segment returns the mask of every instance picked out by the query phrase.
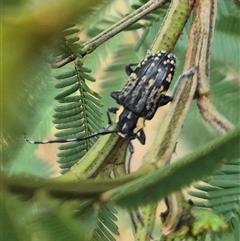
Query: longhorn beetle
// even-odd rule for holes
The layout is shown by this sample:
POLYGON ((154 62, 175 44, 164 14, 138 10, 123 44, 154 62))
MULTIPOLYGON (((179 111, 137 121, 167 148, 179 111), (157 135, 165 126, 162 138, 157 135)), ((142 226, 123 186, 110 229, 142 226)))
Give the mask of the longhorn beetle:
MULTIPOLYGON (((129 77, 127 82, 121 91, 115 91, 110 94, 113 99, 120 105, 120 108, 109 108, 107 112, 108 122, 110 126, 112 122, 109 113, 116 113, 116 127, 113 131, 106 128, 101 130, 91 135, 81 138, 60 139, 40 141, 32 141, 24 137, 26 141, 32 144, 40 144, 61 143, 82 141, 96 136, 109 134, 112 133, 116 133, 129 141, 129 147, 130 155, 132 155, 134 151, 131 141, 132 140, 137 138, 141 144, 145 145, 145 134, 143 129, 145 125, 145 120, 151 120, 155 114, 158 108, 165 105, 173 99, 177 87, 176 86, 172 97, 165 95, 169 87, 175 71, 176 63, 176 58, 172 53, 165 51, 160 51, 154 54, 148 53, 145 59, 138 64, 131 64, 125 67, 126 72, 129 77), (137 65, 138 66, 134 70, 130 67, 137 65)), ((193 74, 194 70, 191 69, 181 76, 188 76, 193 74)), ((182 78, 180 78, 178 82, 179 83, 182 78)))

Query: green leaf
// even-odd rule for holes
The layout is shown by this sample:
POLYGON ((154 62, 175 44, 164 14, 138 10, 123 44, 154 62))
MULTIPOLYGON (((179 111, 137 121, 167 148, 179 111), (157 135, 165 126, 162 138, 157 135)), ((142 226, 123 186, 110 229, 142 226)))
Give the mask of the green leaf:
POLYGON ((193 153, 186 156, 180 160, 174 163, 133 181, 111 190, 101 195, 101 200, 115 202, 122 206, 131 207, 135 207, 138 205, 144 205, 145 202, 155 202, 165 197, 172 192, 191 184, 193 182, 211 174, 219 168, 221 162, 225 159, 230 159, 239 155, 238 148, 240 144, 240 127, 238 127, 223 136, 219 137, 203 146, 193 153), (155 191, 157 190, 162 190, 159 192, 155 191))

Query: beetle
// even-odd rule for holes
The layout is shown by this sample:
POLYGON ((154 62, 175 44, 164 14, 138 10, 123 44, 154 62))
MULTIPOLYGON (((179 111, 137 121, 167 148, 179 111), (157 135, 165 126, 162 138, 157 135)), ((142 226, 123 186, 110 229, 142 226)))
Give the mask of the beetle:
POLYGON ((110 126, 112 123, 109 112, 116 114, 116 127, 113 131, 106 128, 101 130, 89 136, 76 138, 62 139, 39 141, 32 141, 24 137, 26 141, 32 144, 39 144, 62 143, 82 141, 96 136, 109 134, 112 133, 116 133, 129 141, 129 150, 132 155, 134 150, 131 141, 134 139, 138 139, 144 146, 146 137, 143 129, 145 125, 145 120, 151 120, 154 116, 158 108, 170 102, 174 98, 167 95, 166 94, 174 75, 176 64, 176 58, 172 53, 165 51, 160 51, 153 54, 152 53, 148 53, 144 60, 138 64, 131 64, 125 67, 125 71, 129 77, 127 82, 121 91, 117 91, 111 92, 111 96, 120 106, 120 108, 109 108, 107 112, 108 122, 110 126), (135 71, 131 68, 136 65, 135 71))
POLYGON ((135 70, 132 70, 130 65, 126 67, 126 73, 130 76, 122 91, 116 91, 111 93, 111 97, 121 106, 116 112, 116 121, 117 125, 116 130, 118 134, 129 140, 137 138, 141 144, 145 144, 145 135, 143 129, 145 125, 145 120, 151 120, 159 107, 165 105, 172 100, 172 97, 165 95, 169 87, 174 74, 176 63, 176 58, 172 53, 165 51, 161 51, 154 54, 148 54, 146 58, 142 62, 138 64, 135 70))

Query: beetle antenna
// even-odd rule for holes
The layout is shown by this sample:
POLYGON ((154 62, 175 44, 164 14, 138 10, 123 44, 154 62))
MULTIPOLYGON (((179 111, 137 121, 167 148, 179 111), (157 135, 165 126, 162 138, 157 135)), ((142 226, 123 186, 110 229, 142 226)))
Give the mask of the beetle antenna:
POLYGON ((71 138, 63 139, 48 140, 38 141, 34 141, 27 139, 26 134, 24 136, 25 141, 31 144, 45 144, 60 143, 77 142, 89 139, 93 137, 95 137, 101 135, 105 135, 109 134, 114 133, 117 131, 115 130, 111 130, 103 129, 91 135, 84 137, 71 138))

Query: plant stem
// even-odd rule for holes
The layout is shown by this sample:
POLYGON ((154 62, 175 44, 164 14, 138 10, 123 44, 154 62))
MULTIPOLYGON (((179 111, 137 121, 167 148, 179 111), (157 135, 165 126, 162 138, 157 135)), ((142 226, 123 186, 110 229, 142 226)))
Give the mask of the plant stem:
POLYGON ((167 14, 165 17, 163 22, 150 49, 153 53, 159 50, 173 51, 172 50, 176 44, 178 39, 182 33, 185 25, 189 17, 193 7, 193 2, 195 1, 190 2, 189 0, 183 0, 179 1, 171 1, 167 14))
POLYGON ((198 71, 197 75, 198 83, 197 91, 198 95, 197 103, 201 114, 206 121, 215 128, 219 130, 224 133, 228 131, 234 127, 228 120, 219 113, 213 105, 210 90, 210 66, 211 46, 213 37, 215 22, 217 6, 217 0, 196 0, 196 9, 194 19, 194 28, 191 28, 188 51, 186 56, 186 60, 184 70, 188 69, 191 63, 196 63, 198 67, 198 71))

